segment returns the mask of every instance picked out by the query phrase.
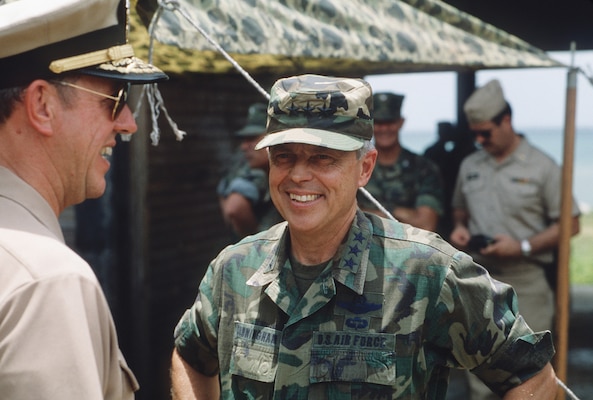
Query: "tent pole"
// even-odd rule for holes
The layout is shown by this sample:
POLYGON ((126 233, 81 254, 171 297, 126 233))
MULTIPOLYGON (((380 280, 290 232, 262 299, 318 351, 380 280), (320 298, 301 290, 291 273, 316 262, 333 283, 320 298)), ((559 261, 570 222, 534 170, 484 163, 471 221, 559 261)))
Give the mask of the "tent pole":
POLYGON ((459 130, 465 132, 469 129, 466 117, 463 108, 464 104, 476 88, 475 84, 476 80, 476 75, 474 70, 468 71, 457 72, 457 126, 459 130))
MULTIPOLYGON (((567 78, 565 123, 564 132, 564 149, 563 154, 561 198, 560 233, 558 261, 558 278, 556 294, 556 307, 555 314, 556 318, 555 337, 556 354, 554 360, 554 365, 557 376, 561 381, 566 382, 567 372, 568 330, 570 309, 569 304, 569 295, 570 289, 569 276, 570 242, 572 234, 572 205, 573 201, 572 194, 575 130, 576 100, 576 86, 578 69, 571 66, 568 71, 567 78)), ((556 399, 561 400, 566 399, 563 391, 559 390, 556 399)))

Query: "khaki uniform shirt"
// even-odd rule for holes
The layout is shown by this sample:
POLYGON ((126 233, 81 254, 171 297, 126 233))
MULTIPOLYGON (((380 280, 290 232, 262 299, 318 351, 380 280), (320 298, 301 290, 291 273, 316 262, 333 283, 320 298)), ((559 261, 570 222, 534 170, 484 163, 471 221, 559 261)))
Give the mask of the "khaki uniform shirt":
POLYGON ((133 399, 138 384, 120 352, 116 333, 110 310, 96 277, 88 264, 65 245, 57 218, 45 200, 31 187, 8 170, 0 166, 0 397, 4 400, 45 399, 76 400, 108 400, 133 399))
MULTIPOLYGON (((560 216, 561 191, 561 170, 552 158, 531 145, 526 139, 522 138, 520 144, 514 152, 499 164, 493 157, 483 150, 470 154, 461 164, 452 202, 453 208, 465 209, 469 214, 469 230, 471 234, 484 234, 490 236, 506 233, 517 240, 527 239, 544 230, 560 216)), ((531 258, 544 264, 552 261, 554 254, 550 251, 535 255, 531 258)), ((579 215, 578 205, 573 201, 573 216, 579 215)))
POLYGON ((226 248, 210 265, 202 282, 196 301, 181 319, 175 331, 175 345, 180 355, 195 369, 206 375, 220 374, 223 399, 368 399, 445 399, 449 368, 469 368, 500 394, 535 374, 551 359, 553 348, 550 332, 533 333, 517 313, 514 293, 509 286, 493 280, 465 254, 456 250, 435 234, 358 211, 345 241, 327 267, 311 285, 304 296, 300 296, 288 256, 288 228, 283 223, 226 248))

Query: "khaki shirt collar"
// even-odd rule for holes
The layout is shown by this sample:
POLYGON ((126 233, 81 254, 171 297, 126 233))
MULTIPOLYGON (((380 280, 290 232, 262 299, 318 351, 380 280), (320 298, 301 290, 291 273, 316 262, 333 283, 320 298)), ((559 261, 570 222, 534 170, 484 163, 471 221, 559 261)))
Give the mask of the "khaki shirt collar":
MULTIPOLYGON (((31 186, 7 168, 0 166, 0 196, 10 200, 26 209, 32 216, 36 220, 48 230, 61 242, 65 242, 64 237, 58 219, 52 209, 42 196, 31 186)), ((29 231, 24 220, 22 230, 29 231)), ((31 228, 32 233, 38 233, 33 226, 31 228)))

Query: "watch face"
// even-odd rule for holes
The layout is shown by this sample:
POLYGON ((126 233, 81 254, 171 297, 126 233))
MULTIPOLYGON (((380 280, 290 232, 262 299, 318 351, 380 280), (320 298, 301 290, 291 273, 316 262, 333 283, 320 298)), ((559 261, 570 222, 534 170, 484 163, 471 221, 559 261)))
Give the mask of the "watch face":
POLYGON ((526 239, 521 241, 521 250, 524 256, 529 256, 531 252, 531 246, 528 240, 527 241, 526 239))

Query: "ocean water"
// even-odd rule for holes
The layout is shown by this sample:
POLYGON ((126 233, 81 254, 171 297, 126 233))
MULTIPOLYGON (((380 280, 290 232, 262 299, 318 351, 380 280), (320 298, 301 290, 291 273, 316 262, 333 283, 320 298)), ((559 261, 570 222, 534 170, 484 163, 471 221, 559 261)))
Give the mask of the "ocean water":
MULTIPOLYGON (((593 128, 577 128, 575 135, 575 146, 573 164, 573 194, 580 206, 582 212, 587 213, 593 211, 593 128)), ((563 128, 516 128, 517 131, 524 134, 532 144, 548 154, 562 166, 564 149, 564 137, 563 128)), ((401 133, 400 140, 403 146, 417 153, 422 154, 426 148, 437 140, 437 131, 408 131, 404 128, 401 133)))

